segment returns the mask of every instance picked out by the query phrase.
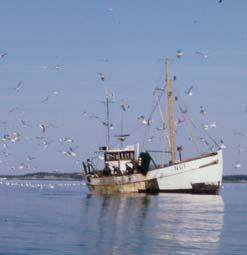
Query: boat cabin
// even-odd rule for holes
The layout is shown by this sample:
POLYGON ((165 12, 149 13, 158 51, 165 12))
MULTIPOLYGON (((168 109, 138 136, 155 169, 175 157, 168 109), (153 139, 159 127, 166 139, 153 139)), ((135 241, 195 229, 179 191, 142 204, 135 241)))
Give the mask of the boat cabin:
POLYGON ((105 165, 110 168, 110 170, 112 174, 116 174, 117 171, 122 174, 126 174, 125 173, 128 167, 128 169, 133 169, 133 162, 138 160, 139 150, 138 146, 137 146, 131 145, 133 146, 128 146, 124 148, 118 149, 107 149, 104 153, 104 155, 105 165))

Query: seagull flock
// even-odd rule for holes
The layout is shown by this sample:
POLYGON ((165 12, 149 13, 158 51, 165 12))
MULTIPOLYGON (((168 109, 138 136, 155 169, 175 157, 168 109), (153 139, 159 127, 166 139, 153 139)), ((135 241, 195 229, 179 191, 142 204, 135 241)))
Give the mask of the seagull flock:
MULTIPOLYGON (((18 159, 13 152, 13 146, 19 146, 18 144, 23 145, 23 142, 28 141, 33 142, 39 147, 46 149, 50 147, 50 145, 56 142, 54 139, 49 137, 49 129, 59 128, 58 125, 44 121, 40 121, 40 123, 33 123, 25 118, 26 111, 20 107, 13 107, 8 111, 8 115, 10 119, 15 121, 14 125, 7 121, 0 121, 0 127, 2 130, 2 134, 0 140, 0 164, 5 171, 6 169, 13 170, 33 170, 37 169, 34 163, 38 160, 39 156, 34 154, 36 150, 32 150, 24 157, 22 161, 18 163, 18 159), (38 134, 34 137, 30 137, 29 132, 32 128, 32 132, 38 134), (12 162, 14 158, 15 163, 12 162)), ((74 139, 68 136, 58 138, 57 144, 62 148, 56 151, 68 158, 75 158, 79 155, 74 144, 74 139)), ((10 92, 11 90, 12 95, 15 96, 19 95, 26 90, 24 81, 21 80, 14 86, 7 87, 10 92)), ((57 96, 64 91, 62 90, 55 89, 50 91, 49 95, 39 102, 42 104, 47 103, 53 96, 57 96)), ((1 53, 0 56, 1 59, 6 58, 7 53, 1 53)), ((28 148, 25 146, 25 150, 28 148)))
MULTIPOLYGON (((24 139, 24 129, 31 128, 35 128, 35 124, 31 123, 23 118, 18 121, 20 125, 15 132, 5 132, 2 137, 1 141, 2 151, 2 159, 0 160, 0 164, 4 164, 11 155, 11 152, 8 150, 11 144, 16 144, 24 139)), ((78 157, 77 146, 74 146, 75 140, 69 136, 59 137, 58 141, 63 149, 58 149, 58 152, 65 157, 73 159, 76 159, 76 163, 79 162, 78 157)), ((38 126, 40 130, 40 134, 35 137, 37 145, 46 149, 55 141, 47 136, 48 130, 50 129, 59 128, 55 123, 40 122, 38 126)), ((26 155, 26 159, 17 166, 10 166, 9 169, 13 170, 20 169, 24 169, 28 170, 35 169, 34 163, 37 159, 38 155, 33 155, 31 153, 26 155)), ((114 129, 114 125, 105 121, 100 117, 92 113, 88 113, 87 111, 82 111, 82 118, 95 119, 103 126, 108 127, 112 130, 114 129)), ((144 126, 153 126, 154 120, 141 115, 137 118, 137 122, 144 126)), ((216 121, 209 123, 202 123, 201 126, 206 132, 213 128, 217 128, 216 121)), ((122 100, 119 104, 120 108, 123 112, 128 111, 131 107, 126 101, 122 100)), ((23 81, 19 81, 16 86, 9 88, 17 93, 19 93, 23 87, 23 81)), ((53 90, 45 100, 40 101, 41 104, 48 101, 52 95, 59 95, 63 90, 53 90)), ((185 95, 189 97, 193 97, 193 90, 194 86, 190 86, 187 90, 184 91, 185 95)), ((213 151, 215 148, 209 144, 209 142, 204 138, 200 136, 200 141, 213 151)), ((198 113, 205 118, 207 114, 205 107, 201 105, 198 113)), ((102 72, 98 72, 98 76, 101 81, 105 83, 106 77, 102 72)), ((247 133, 241 132, 234 132, 234 136, 247 137, 247 133)), ((176 127, 185 122, 184 118, 175 120, 176 127)), ((227 147, 224 143, 223 139, 220 139, 219 148, 226 149, 227 147)), ((242 168, 242 164, 237 161, 234 165, 234 169, 238 169, 242 168)), ((20 108, 16 107, 10 110, 9 113, 12 114, 17 111, 22 112, 20 108)), ((155 135, 151 135, 147 140, 148 143, 152 143, 155 139, 155 135)), ((180 110, 181 114, 186 114, 188 110, 186 107, 180 110)), ((5 130, 8 123, 2 120, 1 124, 5 130)), ((244 151, 247 147, 241 146, 238 151, 240 152, 244 151)), ((179 52, 180 59, 183 55, 181 51, 176 53, 177 56, 179 52)), ((157 131, 164 131, 164 128, 156 128, 157 131)), ((158 90, 156 87, 156 91, 163 92, 163 88, 158 90)), ((190 136, 188 140, 192 140, 190 136)))
MULTIPOLYGON (((3 120, 0 124, 4 132, 1 139, 2 155, 0 158, 0 164, 7 164, 8 158, 12 156, 12 152, 8 149, 14 144, 18 144, 22 140, 26 139, 24 129, 32 128, 37 130, 38 135, 34 138, 33 138, 37 145, 45 149, 49 148, 53 143, 57 142, 62 147, 56 151, 66 158, 76 159, 76 162, 80 162, 79 158, 80 154, 76 145, 76 140, 71 137, 66 135, 60 138, 56 141, 48 136, 49 130, 51 129, 60 128, 56 124, 43 121, 37 124, 28 121, 22 117, 23 110, 20 108, 14 107, 9 110, 9 114, 11 115, 17 112, 21 116, 17 123, 21 125, 17 125, 15 131, 8 131, 8 122, 3 120)), ((34 163, 37 159, 39 155, 34 155, 30 152, 23 161, 18 164, 20 165, 10 165, 8 169, 35 169, 34 163)), ((104 127, 108 127, 110 130, 114 130, 115 127, 113 123, 108 123, 98 115, 84 111, 81 114, 82 118, 93 119, 97 121, 104 127)), ((61 93, 63 93, 63 90, 53 89, 46 96, 40 99, 40 104, 46 104, 61 93)), ((143 126, 150 127, 154 125, 155 121, 149 117, 141 115, 136 118, 137 123, 143 126)), ((213 129, 217 128, 216 121, 210 122, 205 120, 201 123, 201 127, 206 133, 213 129)), ((15 84, 17 85, 7 88, 14 93, 19 93, 24 90, 25 84, 22 79, 15 84)), ((184 95, 191 99, 194 95, 194 85, 190 85, 184 91, 184 95)), ((208 116, 208 115, 205 105, 200 105, 198 112, 199 116, 204 119, 208 116)), ((122 100, 119 105, 121 110, 126 113, 131 108, 128 102, 122 100)), ((199 139, 201 143, 208 147, 212 151, 216 149, 204 137, 200 137, 199 139)), ((180 61, 188 54, 180 49, 175 52, 175 57, 180 61)), ((205 52, 197 49, 194 54, 206 60, 210 56, 205 52)), ((107 75, 100 70, 97 74, 98 78, 102 83, 106 83, 107 79, 107 75)), ((232 134, 237 137, 243 138, 247 137, 247 133, 241 131, 237 131, 232 134)), ((185 118, 178 118, 175 122, 175 126, 177 127, 185 123, 185 118)), ((189 109, 185 106, 179 106, 180 114, 187 114, 189 109)), ((227 149, 227 147, 224 143, 223 139, 220 139, 218 144, 220 149, 227 149)), ((0 60, 3 61, 9 56, 5 51, 0 54, 0 60)), ((244 166, 237 160, 234 165, 234 169, 240 169, 244 166)), ((147 138, 147 142, 152 143, 157 136, 152 135, 147 138)), ((247 149, 247 146, 243 145, 239 145, 239 154, 247 149)), ((64 68, 60 63, 52 67, 55 70, 60 70, 64 68)), ((110 16, 114 13, 113 8, 107 8, 106 11, 110 16)), ((154 127, 154 130, 164 132, 164 127, 154 127)), ((156 87, 154 93, 158 92, 163 93, 164 89, 156 87)), ((105 62, 110 62, 109 58, 102 58, 98 61, 105 62)), ((173 76, 173 81, 176 82, 178 76, 173 76)), ((222 4, 223 0, 217 0, 218 4, 222 4)), ((178 96, 174 97, 174 101, 178 101, 178 96)), ((244 111, 247 116, 247 105, 244 111)), ((191 140, 191 136, 187 139, 191 140)))
MULTIPOLYGON (((1 140, 2 152, 2 157, 0 160, 0 164, 4 164, 12 154, 9 150, 10 144, 16 144, 25 138, 25 133, 24 129, 33 128, 34 130, 37 125, 23 118, 23 110, 18 107, 14 107, 9 110, 9 115, 18 112, 21 117, 18 121, 19 122, 19 126, 15 132, 6 132, 8 124, 7 121, 2 121, 0 125, 4 128, 4 133, 1 140)), ((59 138, 57 142, 63 148, 56 150, 62 155, 68 158, 75 159, 77 164, 80 160, 78 158, 78 146, 75 146, 75 140, 69 136, 64 136, 59 138)), ((57 141, 47 136, 48 130, 51 129, 59 128, 57 124, 41 121, 38 125, 40 132, 34 139, 40 147, 46 149, 57 141)), ((37 160, 38 156, 31 153, 26 155, 26 159, 17 166, 9 166, 10 170, 19 169, 34 169, 34 162, 37 160)), ((110 130, 114 130, 114 123, 108 123, 98 115, 84 111, 80 114, 83 118, 94 119, 104 127, 109 127, 110 130)), ((137 124, 148 127, 153 126, 154 120, 150 117, 146 117, 141 115, 136 118, 137 124)), ((42 104, 46 104, 55 96, 57 96, 64 91, 62 90, 55 89, 50 91, 50 93, 39 102, 42 104)), ((19 93, 24 90, 25 84, 21 79, 15 86, 9 87, 9 90, 19 93)), ((202 129, 206 132, 217 127, 216 121, 205 123, 205 121, 201 123, 202 129)), ((129 103, 124 100, 119 101, 120 111, 125 112, 131 109, 129 103)), ((183 93, 189 98, 194 97, 194 85, 190 85, 183 93)), ((199 141, 213 151, 218 148, 216 148, 209 143, 204 137, 200 137, 199 141)), ((197 113, 204 118, 208 115, 205 106, 201 105, 197 113)), ((102 72, 98 72, 97 75, 102 84, 106 82, 106 75, 102 72)), ((182 125, 185 121, 184 117, 174 120, 175 127, 182 125)), ((180 114, 188 114, 188 107, 179 105, 180 114)), ((227 147, 221 138, 217 146, 222 149, 226 149, 227 147)), ((177 50, 176 57, 180 60, 185 55, 181 50, 177 50)), ((155 135, 152 135, 145 139, 148 143, 152 143, 155 139, 155 135)), ((247 133, 241 132, 234 132, 235 136, 247 137, 247 133)), ((165 89, 156 87, 153 93, 163 93, 165 89)), ((237 161, 234 166, 234 169, 238 169, 242 168, 242 164, 237 161)), ((194 53, 207 58, 208 56, 201 52, 197 51, 194 53)), ((164 131, 164 128, 154 127, 154 130, 159 131, 164 131)), ((2 53, 0 58, 5 58, 8 54, 2 53)), ((175 95, 174 102, 178 101, 179 97, 175 95)), ((238 149, 241 152, 245 150, 244 146, 238 149)), ((247 114, 247 105, 244 112, 247 114)), ((187 137, 190 142, 192 137, 187 137)), ((172 80, 176 83, 176 78, 172 80)))

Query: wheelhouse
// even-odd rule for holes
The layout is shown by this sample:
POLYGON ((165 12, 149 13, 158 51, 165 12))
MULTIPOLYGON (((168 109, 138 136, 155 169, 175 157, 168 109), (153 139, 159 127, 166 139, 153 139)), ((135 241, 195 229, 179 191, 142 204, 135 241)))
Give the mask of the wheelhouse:
POLYGON ((133 167, 133 162, 137 160, 138 155, 139 151, 139 147, 138 145, 136 146, 128 146, 124 148, 120 149, 111 149, 105 150, 104 155, 105 164, 109 167, 112 172, 113 173, 115 169, 117 169, 121 171, 123 174, 126 170, 126 167, 129 166, 129 167, 133 167))

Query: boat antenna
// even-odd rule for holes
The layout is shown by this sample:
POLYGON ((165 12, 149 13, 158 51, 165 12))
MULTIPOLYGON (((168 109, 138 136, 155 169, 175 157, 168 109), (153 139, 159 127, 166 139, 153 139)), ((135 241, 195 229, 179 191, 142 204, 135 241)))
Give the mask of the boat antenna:
POLYGON ((171 151, 171 160, 172 164, 174 164, 176 160, 175 142, 174 133, 174 127, 173 108, 173 101, 172 86, 170 78, 170 71, 169 62, 167 58, 165 60, 166 75, 165 78, 166 86, 167 98, 167 102, 169 121, 169 132, 171 151))
POLYGON ((107 121, 107 146, 110 146, 110 116, 109 101, 109 97, 107 94, 106 101, 106 105, 107 121))
POLYGON ((112 100, 113 96, 112 92, 108 91, 106 94, 106 100, 102 102, 106 104, 106 123, 107 131, 106 140, 106 144, 109 148, 110 144, 110 129, 112 126, 112 124, 110 124, 110 103, 114 103, 116 101, 112 100))

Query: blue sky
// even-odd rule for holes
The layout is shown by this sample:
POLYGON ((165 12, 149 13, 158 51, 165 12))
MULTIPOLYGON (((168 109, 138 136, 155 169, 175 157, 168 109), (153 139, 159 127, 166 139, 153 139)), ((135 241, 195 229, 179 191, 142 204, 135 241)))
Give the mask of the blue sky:
MULTIPOLYGON (((183 99, 188 107, 191 118, 200 124, 217 123, 217 127, 208 131, 218 142, 222 137, 227 147, 225 151, 224 168, 226 174, 237 174, 246 173, 247 160, 245 158, 246 151, 238 152, 239 145, 246 146, 247 137, 235 136, 234 132, 247 132, 245 108, 247 104, 246 70, 247 43, 246 17, 247 2, 243 0, 223 0, 222 4, 215 0, 106 1, 54 1, 1 1, 0 29, 1 33, 0 53, 8 53, 0 61, 0 78, 1 122, 7 122, 0 125, 1 135, 20 132, 20 142, 7 142, 8 149, 2 142, 1 151, 8 152, 8 156, 1 155, 0 173, 21 173, 40 170, 77 171, 81 168, 80 161, 93 154, 95 149, 105 143, 105 130, 100 121, 81 115, 84 111, 98 115, 104 120, 104 105, 100 102, 104 99, 106 87, 111 89, 117 101, 111 107, 111 119, 115 126, 112 136, 120 132, 120 100, 126 100, 132 108, 124 114, 124 127, 127 132, 134 131, 139 124, 137 117, 141 115, 147 116, 154 104, 152 94, 154 87, 162 85, 164 64, 161 60, 165 55, 171 59, 171 73, 177 75, 177 81, 173 85, 175 90, 183 99), (41 146, 38 137, 44 135, 52 144, 47 148, 41 146), (68 150, 70 145, 78 153, 75 159, 62 154, 68 150), (29 169, 19 167, 22 163, 26 165, 30 163, 26 160, 27 154, 35 157, 29 169), (60 137, 70 137, 75 140, 72 145, 59 142, 60 137), (40 123, 52 124, 43 135, 40 127, 40 123), (187 97, 183 92, 194 85, 192 97, 187 97), (204 117, 199 113, 202 104, 208 113, 204 117), (182 59, 176 59, 177 49, 184 52, 182 59), (22 84, 19 91, 8 89, 16 86, 20 80, 22 84), (106 77, 104 83, 99 79, 98 72, 102 72, 106 77), (208 56, 207 60, 194 52, 205 52, 208 56), (240 162, 243 167, 237 170, 233 168, 236 162, 240 162), (27 122, 28 126, 24 127, 20 120, 27 122), (52 94, 54 90, 60 91, 57 95, 52 94), (49 100, 42 102, 49 95, 49 100)), ((154 128, 160 126, 157 115, 152 125, 146 133, 155 137, 152 144, 147 144, 143 126, 129 138, 129 143, 139 142, 149 148, 158 147, 160 134, 155 133, 154 128)), ((192 154, 194 150, 189 142, 178 135, 177 144, 182 144, 192 154)), ((188 138, 182 125, 179 129, 188 138)))

